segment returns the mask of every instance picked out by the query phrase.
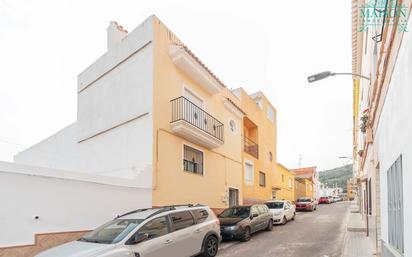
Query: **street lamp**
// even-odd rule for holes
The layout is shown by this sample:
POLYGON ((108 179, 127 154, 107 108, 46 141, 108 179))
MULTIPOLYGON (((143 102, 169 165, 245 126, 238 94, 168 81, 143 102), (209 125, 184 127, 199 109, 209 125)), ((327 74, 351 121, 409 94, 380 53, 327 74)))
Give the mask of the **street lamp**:
POLYGON ((370 80, 370 78, 359 74, 347 73, 335 73, 330 71, 326 71, 324 72, 318 73, 310 76, 307 78, 309 83, 310 83, 327 78, 328 77, 338 75, 350 75, 360 77, 365 79, 370 80))

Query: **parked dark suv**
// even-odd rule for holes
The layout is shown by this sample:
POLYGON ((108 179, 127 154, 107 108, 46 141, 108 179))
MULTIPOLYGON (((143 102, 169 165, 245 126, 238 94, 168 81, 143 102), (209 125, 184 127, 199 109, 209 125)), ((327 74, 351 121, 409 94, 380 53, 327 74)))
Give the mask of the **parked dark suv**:
POLYGON ((273 226, 273 222, 272 215, 266 205, 256 204, 257 205, 245 206, 237 206, 226 209, 221 213, 218 217, 220 221, 221 233, 222 238, 226 240, 231 239, 239 239, 242 241, 248 241, 250 238, 252 233, 262 230, 272 231, 273 226))

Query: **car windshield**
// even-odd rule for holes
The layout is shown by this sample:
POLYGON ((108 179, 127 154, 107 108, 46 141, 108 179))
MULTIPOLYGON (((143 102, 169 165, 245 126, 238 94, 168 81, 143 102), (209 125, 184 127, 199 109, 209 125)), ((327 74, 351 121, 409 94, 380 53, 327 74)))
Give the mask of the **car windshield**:
POLYGON ((219 216, 219 217, 224 218, 246 218, 250 216, 250 207, 234 207, 224 210, 219 216))
POLYGON ((300 198, 296 201, 299 202, 311 202, 311 199, 309 198, 300 198))
POLYGON ((98 243, 107 244, 111 244, 116 243, 122 240, 126 236, 144 220, 141 219, 117 219, 109 222, 86 234, 78 240, 80 241, 98 243))
POLYGON ((283 209, 284 205, 284 202, 267 202, 269 203, 265 203, 268 208, 271 209, 283 209))

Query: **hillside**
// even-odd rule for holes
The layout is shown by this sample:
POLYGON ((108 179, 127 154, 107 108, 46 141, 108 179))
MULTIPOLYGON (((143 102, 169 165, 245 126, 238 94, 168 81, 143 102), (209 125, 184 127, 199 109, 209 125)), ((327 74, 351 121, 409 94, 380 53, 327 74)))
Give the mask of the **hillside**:
POLYGON ((322 183, 331 187, 335 185, 335 184, 339 187, 343 188, 345 194, 346 193, 347 181, 347 180, 353 176, 352 169, 352 164, 349 165, 347 165, 329 170, 321 171, 319 171, 319 178, 322 183))

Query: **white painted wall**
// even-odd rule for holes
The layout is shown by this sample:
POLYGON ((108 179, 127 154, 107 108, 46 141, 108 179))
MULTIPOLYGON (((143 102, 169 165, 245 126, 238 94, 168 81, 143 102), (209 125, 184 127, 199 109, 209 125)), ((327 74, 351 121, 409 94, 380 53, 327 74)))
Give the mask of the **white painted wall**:
POLYGON ((150 17, 86 69, 78 77, 78 113, 76 122, 32 147, 16 155, 14 159, 17 163, 118 177, 123 178, 138 179, 141 187, 152 188, 153 134, 153 21, 150 17))
POLYGON ((151 189, 140 188, 137 180, 115 178, 72 172, 21 165, 12 163, 0 162, 0 201, 1 205, 0 218, 0 247, 29 244, 34 243, 34 234, 39 233, 71 231, 91 230, 120 214, 136 209, 151 206, 152 202, 151 195, 151 189), (40 216, 36 221, 35 216, 40 216))
MULTIPOLYGON (((404 35, 402 45, 399 53, 397 62, 393 73, 383 109, 379 122, 375 140, 378 147, 376 148, 380 163, 381 199, 382 239, 388 243, 388 232, 387 177, 387 171, 402 153, 403 175, 404 213, 405 251, 405 257, 412 257, 412 223, 412 200, 410 196, 412 195, 412 96, 412 74, 411 70, 412 64, 412 34, 407 31, 404 35)), ((412 28, 412 19, 409 19, 408 27, 412 28)))

